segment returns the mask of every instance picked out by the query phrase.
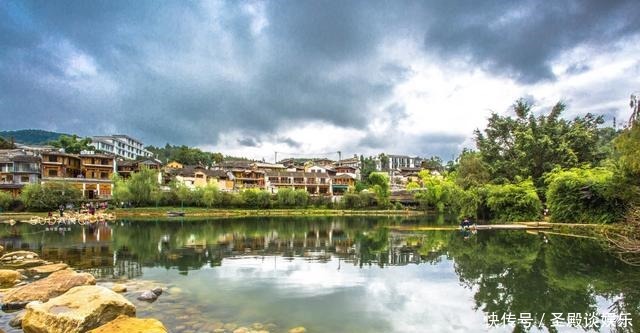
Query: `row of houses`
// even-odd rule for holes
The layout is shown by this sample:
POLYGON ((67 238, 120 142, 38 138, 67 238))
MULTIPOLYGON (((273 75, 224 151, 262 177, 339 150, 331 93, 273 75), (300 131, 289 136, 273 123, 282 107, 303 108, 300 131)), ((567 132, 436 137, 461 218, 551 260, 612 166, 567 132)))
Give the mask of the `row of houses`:
MULTIPOLYGON (((277 163, 269 163, 244 160, 223 162, 210 167, 202 165, 184 165, 174 161, 164 164, 153 158, 151 153, 143 149, 142 143, 125 135, 117 135, 109 137, 95 137, 92 144, 100 153, 85 151, 78 154, 69 154, 51 147, 22 147, 18 149, 0 151, 0 191, 6 191, 17 197, 26 184, 56 182, 64 181, 78 188, 86 199, 104 200, 112 197, 113 187, 112 175, 117 174, 125 179, 144 168, 158 170, 158 183, 167 190, 172 182, 180 182, 192 190, 213 183, 222 191, 234 192, 246 189, 261 189, 275 194, 282 188, 307 191, 310 195, 327 196, 338 196, 343 194, 361 178, 361 160, 356 156, 336 161, 324 158, 299 160, 291 159, 282 160, 277 163)), ((377 165, 378 169, 390 170, 392 188, 405 184, 416 179, 420 169, 418 160, 412 157, 396 155, 388 155, 389 166, 377 165)))

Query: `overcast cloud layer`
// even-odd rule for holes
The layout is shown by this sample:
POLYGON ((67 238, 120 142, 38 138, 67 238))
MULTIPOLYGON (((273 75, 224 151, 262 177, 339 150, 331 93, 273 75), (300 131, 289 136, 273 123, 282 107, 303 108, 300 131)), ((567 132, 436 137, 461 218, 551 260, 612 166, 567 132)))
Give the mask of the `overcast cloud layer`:
POLYGON ((344 156, 352 154, 402 153, 421 156, 438 155, 447 161, 464 146, 472 146, 472 130, 484 126, 491 111, 505 113, 516 98, 527 97, 542 111, 561 99, 569 105, 568 117, 592 111, 622 120, 628 116, 628 95, 640 89, 640 26, 638 2, 631 1, 486 1, 381 2, 363 1, 186 2, 182 1, 0 1, 0 129, 38 128, 88 135, 127 133, 149 144, 185 144, 236 155, 273 160, 273 152, 307 154, 342 151, 344 156))

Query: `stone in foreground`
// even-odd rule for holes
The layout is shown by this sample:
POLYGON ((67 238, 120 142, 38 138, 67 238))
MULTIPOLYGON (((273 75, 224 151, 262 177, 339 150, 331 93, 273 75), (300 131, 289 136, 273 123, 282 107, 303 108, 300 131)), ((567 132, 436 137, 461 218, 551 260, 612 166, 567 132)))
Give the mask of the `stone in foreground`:
POLYGON ((3 299, 3 308, 20 308, 32 301, 40 301, 44 302, 52 298, 63 294, 73 287, 85 285, 94 285, 96 281, 92 275, 87 273, 77 273, 72 270, 63 270, 55 272, 43 279, 9 291, 5 295, 3 299))
POLYGON ((68 268, 68 265, 64 263, 59 263, 55 264, 52 264, 34 267, 26 269, 26 272, 30 274, 49 274, 58 271, 63 270, 68 268))
POLYGON ((306 331, 306 329, 304 327, 300 326, 298 327, 292 328, 287 332, 292 333, 305 333, 306 331))
POLYGON ((88 332, 89 333, 117 333, 121 332, 138 333, 167 333, 168 331, 161 322, 155 319, 147 319, 133 318, 125 315, 121 315, 114 320, 109 322, 108 323, 88 332))
POLYGON ((82 286, 73 288, 61 296, 53 298, 46 303, 38 302, 32 302, 27 305, 27 310, 22 322, 22 327, 25 333, 81 333, 99 327, 105 324, 121 315, 134 316, 136 311, 134 305, 120 295, 102 286, 82 286))
POLYGON ((21 280, 22 276, 23 275, 18 272, 14 270, 13 270, 0 269, 0 285, 5 286, 12 286, 14 285, 21 280))

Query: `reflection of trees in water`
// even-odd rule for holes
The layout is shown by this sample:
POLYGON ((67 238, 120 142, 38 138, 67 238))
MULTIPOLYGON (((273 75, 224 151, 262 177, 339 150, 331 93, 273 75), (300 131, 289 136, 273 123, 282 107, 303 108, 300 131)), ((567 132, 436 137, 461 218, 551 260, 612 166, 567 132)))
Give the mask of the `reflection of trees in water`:
POLYGON ((406 223, 402 218, 342 217, 326 217, 318 218, 296 217, 292 218, 257 218, 202 221, 120 221, 109 229, 101 229, 101 234, 76 226, 63 233, 43 231, 43 226, 20 225, 16 228, 0 228, 0 243, 9 249, 27 249, 42 253, 45 258, 52 261, 62 260, 73 266, 94 272, 99 276, 140 276, 144 266, 174 268, 185 274, 202 266, 222 266, 224 258, 243 256, 278 256, 286 258, 301 257, 322 262, 337 257, 343 262, 360 267, 372 265, 382 267, 411 264, 436 264, 446 259, 454 261, 454 268, 462 284, 474 290, 476 307, 486 313, 546 313, 543 325, 552 332, 551 313, 590 313, 596 311, 596 296, 602 296, 615 302, 610 311, 618 313, 630 312, 633 322, 639 323, 640 303, 640 269, 625 264, 609 253, 605 245, 597 241, 549 235, 546 243, 541 236, 533 236, 520 231, 481 232, 466 239, 459 232, 435 231, 419 233, 405 233, 388 230, 385 226, 406 223))
MULTIPOLYGON (((459 237, 452 237, 448 247, 449 253, 455 262, 455 269, 463 285, 477 290, 474 297, 477 308, 488 314, 521 313, 537 314, 538 318, 545 314, 542 326, 553 332, 557 329, 551 325, 552 313, 590 313, 597 312, 596 295, 618 300, 609 311, 616 313, 630 312, 633 321, 638 322, 639 302, 637 283, 640 279, 640 273, 636 268, 626 265, 607 252, 602 243, 596 241, 564 237, 549 237, 547 243, 538 237, 531 236, 520 232, 497 232, 493 233, 479 233, 477 238, 465 241, 459 237)), ((521 325, 515 331, 526 330, 521 325)))

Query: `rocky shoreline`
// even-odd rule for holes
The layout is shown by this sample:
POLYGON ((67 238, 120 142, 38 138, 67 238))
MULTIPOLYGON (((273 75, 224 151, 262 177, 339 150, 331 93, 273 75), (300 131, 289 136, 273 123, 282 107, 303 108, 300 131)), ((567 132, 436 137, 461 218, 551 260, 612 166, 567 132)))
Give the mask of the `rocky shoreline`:
MULTIPOLYGON (((0 256, 0 300, 5 316, 10 316, 11 320, 2 320, 19 333, 20 329, 26 333, 77 333, 86 332, 99 333, 122 332, 165 333, 170 331, 161 321, 154 318, 136 318, 139 307, 147 314, 158 298, 167 297, 167 301, 180 297, 182 290, 177 287, 163 287, 139 281, 96 281, 95 277, 89 273, 77 272, 64 263, 53 263, 40 259, 38 254, 28 251, 14 251, 0 256)), ((154 309, 157 313, 165 313, 181 322, 171 331, 182 333, 208 332, 213 333, 304 333, 308 331, 303 327, 283 328, 271 323, 254 323, 243 325, 233 322, 226 322, 197 313, 188 307, 173 307, 154 309)), ((0 245, 0 255, 5 251, 0 245)), ((164 302, 159 302, 163 305, 169 305, 164 302)), ((6 332, 0 328, 0 333, 6 332)))

